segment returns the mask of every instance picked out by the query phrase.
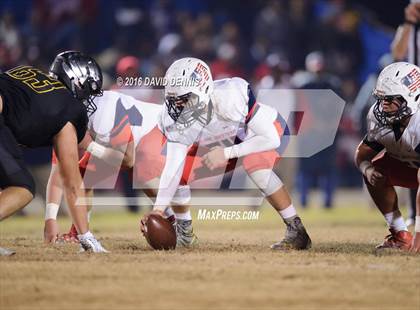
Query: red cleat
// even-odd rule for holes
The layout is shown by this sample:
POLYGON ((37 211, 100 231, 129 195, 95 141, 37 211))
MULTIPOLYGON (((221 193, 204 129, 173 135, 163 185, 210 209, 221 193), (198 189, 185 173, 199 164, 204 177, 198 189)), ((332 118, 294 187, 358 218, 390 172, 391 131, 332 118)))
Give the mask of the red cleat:
POLYGON ((413 237, 411 233, 407 231, 401 231, 397 232, 392 229, 390 229, 391 234, 386 236, 384 242, 376 247, 376 249, 388 249, 386 248, 405 250, 409 250, 410 246, 411 246, 413 237))
POLYGON ((57 242, 66 243, 79 243, 79 240, 77 236, 78 234, 75 226, 72 223, 72 225, 69 232, 58 237, 57 242))

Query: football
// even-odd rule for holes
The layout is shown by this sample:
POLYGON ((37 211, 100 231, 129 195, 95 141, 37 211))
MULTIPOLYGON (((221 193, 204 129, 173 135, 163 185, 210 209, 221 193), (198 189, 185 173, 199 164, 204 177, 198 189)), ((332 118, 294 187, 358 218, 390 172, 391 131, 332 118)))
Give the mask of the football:
POLYGON ((166 219, 160 216, 155 214, 151 214, 148 218, 145 224, 145 231, 144 235, 147 241, 152 248, 156 250, 168 250, 175 249, 176 245, 176 233, 174 228, 172 224, 166 219))

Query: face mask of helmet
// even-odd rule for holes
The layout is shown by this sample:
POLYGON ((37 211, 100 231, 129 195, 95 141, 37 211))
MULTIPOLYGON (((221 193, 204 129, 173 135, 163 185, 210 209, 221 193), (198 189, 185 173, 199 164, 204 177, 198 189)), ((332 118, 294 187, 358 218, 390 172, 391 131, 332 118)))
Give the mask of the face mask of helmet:
POLYGON ((186 128, 191 126, 197 120, 201 125, 205 126, 210 122, 212 114, 212 110, 211 103, 209 103, 209 108, 207 109, 205 104, 199 102, 199 98, 196 94, 190 93, 177 97, 175 96, 166 96, 165 101, 169 116, 178 124, 182 125, 186 128))
POLYGON ((381 126, 391 126, 395 124, 400 123, 403 119, 412 114, 412 110, 408 107, 406 102, 403 97, 398 95, 396 96, 382 96, 374 95, 376 99, 375 105, 374 106, 373 113, 375 117, 381 126), (392 105, 396 105, 399 107, 394 111, 384 111, 384 103, 392 105))
POLYGON ((72 93, 75 98, 81 100, 85 105, 87 109, 88 115, 93 114, 97 108, 94 102, 94 98, 102 95, 102 73, 99 66, 97 64, 93 59, 78 52, 64 52, 57 56, 50 69, 50 74, 55 78, 61 81, 72 93))

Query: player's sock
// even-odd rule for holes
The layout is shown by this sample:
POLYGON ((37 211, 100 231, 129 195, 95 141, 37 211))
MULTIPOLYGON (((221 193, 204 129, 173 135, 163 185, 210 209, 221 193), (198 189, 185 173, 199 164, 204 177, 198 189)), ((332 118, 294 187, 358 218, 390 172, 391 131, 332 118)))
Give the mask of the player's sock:
POLYGON ((288 250, 293 249, 300 250, 309 249, 311 246, 311 240, 301 220, 298 216, 296 210, 292 204, 284 209, 278 211, 286 225, 287 226, 284 238, 279 242, 277 242, 271 246, 272 249, 279 250, 288 250))
POLYGON ((164 212, 164 216, 165 218, 169 218, 173 216, 175 216, 175 214, 172 208, 170 207, 168 207, 164 212))
POLYGON ((395 210, 395 211, 384 214, 384 217, 389 227, 397 232, 400 231, 408 231, 407 226, 399 210, 395 210))
POLYGON ((90 209, 87 213, 87 219, 88 223, 90 223, 91 215, 91 211, 90 209))
POLYGON ((176 213, 175 215, 177 220, 181 220, 188 221, 192 220, 191 213, 189 209, 187 212, 181 213, 176 213))
POLYGON ((291 221, 297 216, 297 212, 292 203, 291 205, 286 208, 282 210, 279 210, 278 212, 283 219, 287 222, 291 221))
POLYGON ((83 234, 79 234, 78 237, 80 239, 85 239, 94 238, 93 234, 89 231, 87 231, 87 232, 83 234))
POLYGON ((164 217, 173 225, 177 224, 176 223, 176 219, 175 214, 172 208, 170 207, 166 208, 166 209, 164 213, 164 217))

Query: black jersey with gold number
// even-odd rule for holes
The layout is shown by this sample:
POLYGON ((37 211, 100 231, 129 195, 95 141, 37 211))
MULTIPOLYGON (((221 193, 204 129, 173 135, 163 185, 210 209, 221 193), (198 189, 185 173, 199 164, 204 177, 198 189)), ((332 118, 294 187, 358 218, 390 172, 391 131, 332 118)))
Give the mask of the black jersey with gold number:
POLYGON ((0 75, 0 94, 3 100, 3 115, 6 125, 10 128, 18 143, 28 147, 50 146, 55 135, 64 127, 67 122, 71 122, 76 129, 79 143, 85 135, 88 120, 86 109, 83 103, 75 99, 62 83, 48 76, 47 74, 36 68, 28 66, 21 66, 12 69, 0 75))

